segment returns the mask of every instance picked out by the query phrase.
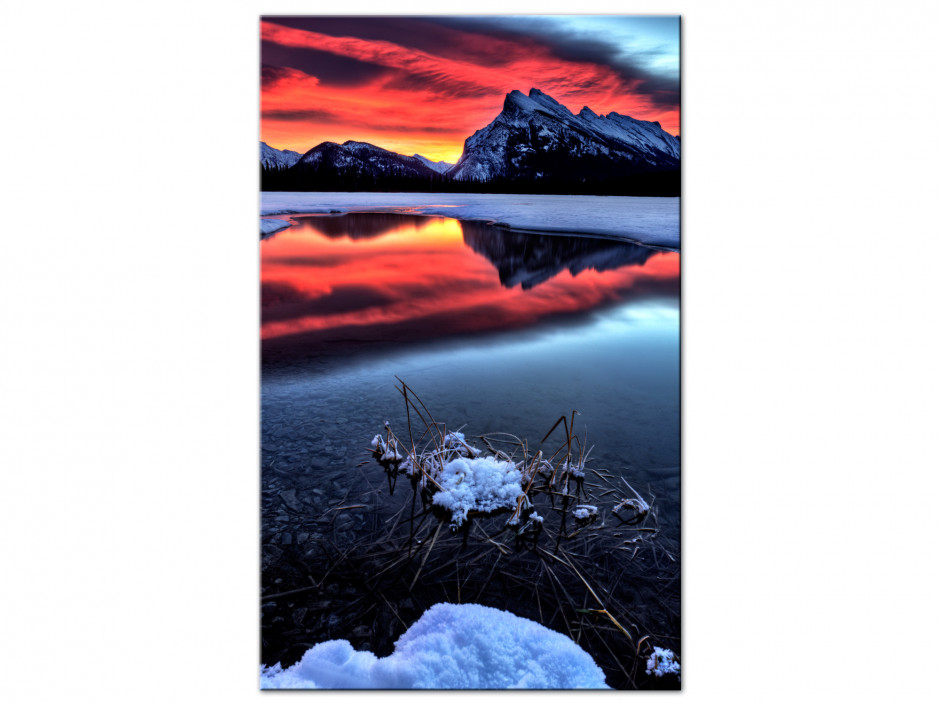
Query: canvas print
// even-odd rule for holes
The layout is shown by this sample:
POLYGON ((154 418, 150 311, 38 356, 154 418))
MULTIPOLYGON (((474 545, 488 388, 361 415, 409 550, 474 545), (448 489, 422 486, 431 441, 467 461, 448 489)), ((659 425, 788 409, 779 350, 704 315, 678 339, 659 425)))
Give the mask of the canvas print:
POLYGON ((558 16, 391 17, 267 16, 260 18, 260 639, 261 689, 681 689, 680 372, 680 24, 678 16, 558 16))

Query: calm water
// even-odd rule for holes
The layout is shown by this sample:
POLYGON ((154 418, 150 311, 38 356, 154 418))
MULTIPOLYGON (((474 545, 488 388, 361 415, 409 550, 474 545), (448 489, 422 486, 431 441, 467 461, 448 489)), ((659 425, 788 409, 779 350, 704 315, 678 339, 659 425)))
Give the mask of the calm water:
POLYGON ((586 432, 596 466, 624 474, 638 490, 655 496, 662 530, 678 540, 679 478, 679 255, 597 238, 527 235, 450 219, 378 214, 351 214, 340 216, 296 216, 294 226, 261 242, 262 342, 262 465, 324 479, 325 485, 337 491, 364 456, 362 451, 387 418, 403 433, 404 406, 395 388, 397 375, 416 391, 438 419, 471 435, 504 431, 537 442, 561 415, 577 410, 576 430, 586 432))

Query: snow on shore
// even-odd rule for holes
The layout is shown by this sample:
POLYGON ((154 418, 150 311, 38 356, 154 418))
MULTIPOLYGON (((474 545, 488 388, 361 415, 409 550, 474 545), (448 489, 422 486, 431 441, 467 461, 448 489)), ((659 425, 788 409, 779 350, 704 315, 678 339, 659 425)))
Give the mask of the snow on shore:
POLYGON ((442 216, 460 219, 498 222, 513 229, 546 233, 568 233, 606 236, 655 246, 679 249, 679 198, 649 197, 481 194, 296 192, 261 192, 261 216, 307 213, 384 212, 442 216))
POLYGON ((260 221, 260 231, 261 235, 268 235, 291 226, 290 222, 285 220, 272 218, 262 218, 260 221))
POLYGON ((475 604, 442 604, 433 606, 396 641, 394 653, 380 659, 370 652, 356 652, 348 641, 336 640, 320 643, 309 649, 298 663, 284 670, 279 665, 261 668, 261 689, 405 689, 424 688, 447 689, 536 689, 607 688, 603 673, 590 656, 569 638, 534 622, 500 610, 475 604))

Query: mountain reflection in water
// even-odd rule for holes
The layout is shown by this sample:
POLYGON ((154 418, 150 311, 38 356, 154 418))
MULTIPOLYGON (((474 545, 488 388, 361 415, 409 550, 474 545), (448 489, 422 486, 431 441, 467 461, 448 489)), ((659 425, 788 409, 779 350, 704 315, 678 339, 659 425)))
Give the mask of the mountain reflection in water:
POLYGON ((373 238, 405 228, 420 229, 430 224, 431 219, 426 216, 417 216, 393 213, 349 213, 338 216, 326 216, 305 218, 304 222, 310 229, 320 233, 331 239, 346 238, 357 240, 373 238))
POLYGON ((601 272, 632 265, 641 266, 654 254, 654 250, 634 244, 598 238, 537 235, 500 230, 484 224, 462 221, 463 241, 474 251, 487 257, 497 268, 500 283, 509 288, 520 285, 524 291, 550 279, 566 268, 574 276, 589 269, 601 272))
POLYGON ((262 357, 265 363, 301 356, 439 339, 459 335, 504 332, 562 321, 577 322, 595 309, 655 298, 679 305, 679 254, 601 238, 527 234, 508 231, 484 223, 420 216, 357 213, 338 216, 294 216, 295 225, 261 242, 262 357))

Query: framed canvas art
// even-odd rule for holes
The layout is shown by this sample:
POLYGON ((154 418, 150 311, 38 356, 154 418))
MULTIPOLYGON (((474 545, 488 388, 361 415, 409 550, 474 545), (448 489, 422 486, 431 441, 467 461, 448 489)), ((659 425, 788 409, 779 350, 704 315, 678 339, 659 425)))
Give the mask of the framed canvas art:
POLYGON ((260 20, 260 301, 261 389, 260 682, 262 689, 680 689, 680 130, 679 17, 561 15, 486 17, 265 16, 260 20))

